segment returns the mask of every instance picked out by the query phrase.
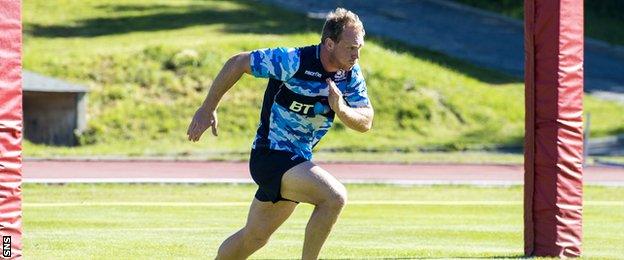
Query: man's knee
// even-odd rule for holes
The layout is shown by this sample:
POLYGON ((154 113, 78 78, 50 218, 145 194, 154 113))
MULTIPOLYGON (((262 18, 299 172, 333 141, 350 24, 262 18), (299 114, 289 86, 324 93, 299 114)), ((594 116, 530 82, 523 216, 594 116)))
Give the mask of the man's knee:
POLYGON ((253 247, 255 248, 264 246, 268 241, 270 237, 271 233, 264 229, 260 227, 245 227, 243 233, 243 239, 246 246, 253 247))
POLYGON ((347 200, 347 192, 345 186, 340 183, 335 184, 337 185, 332 185, 331 189, 329 193, 323 202, 324 206, 330 207, 330 208, 338 210, 342 209, 346 204, 347 200))

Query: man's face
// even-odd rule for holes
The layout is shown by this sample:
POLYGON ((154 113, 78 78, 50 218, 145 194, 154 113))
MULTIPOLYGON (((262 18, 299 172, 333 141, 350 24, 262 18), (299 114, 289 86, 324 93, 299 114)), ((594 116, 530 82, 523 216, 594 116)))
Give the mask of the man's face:
POLYGON ((340 36, 340 42, 333 44, 334 48, 331 52, 332 59, 340 69, 346 70, 350 70, 357 62, 360 54, 360 50, 364 44, 364 37, 363 33, 359 31, 353 26, 347 26, 344 30, 340 36))

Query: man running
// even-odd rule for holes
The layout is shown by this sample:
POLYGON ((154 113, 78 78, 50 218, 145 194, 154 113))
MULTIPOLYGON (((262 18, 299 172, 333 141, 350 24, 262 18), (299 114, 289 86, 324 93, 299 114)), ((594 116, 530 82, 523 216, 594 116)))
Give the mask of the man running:
POLYGON ((364 28, 357 15, 341 7, 328 14, 324 25, 320 44, 305 47, 261 49, 237 54, 228 60, 214 81, 206 98, 193 117, 187 132, 189 140, 197 142, 204 131, 211 127, 213 135, 217 136, 218 123, 216 110, 223 95, 246 73, 256 77, 269 78, 262 108, 260 124, 252 148, 249 162, 251 175, 259 187, 251 204, 246 225, 223 242, 219 249, 217 259, 245 259, 266 244, 270 236, 291 214, 299 202, 309 203, 315 206, 306 228, 302 259, 317 259, 322 247, 347 200, 346 189, 337 179, 311 161, 312 149, 327 132, 336 116, 349 128, 362 132, 368 131, 372 127, 373 109, 368 98, 366 86, 358 61, 360 50, 364 44, 364 28))

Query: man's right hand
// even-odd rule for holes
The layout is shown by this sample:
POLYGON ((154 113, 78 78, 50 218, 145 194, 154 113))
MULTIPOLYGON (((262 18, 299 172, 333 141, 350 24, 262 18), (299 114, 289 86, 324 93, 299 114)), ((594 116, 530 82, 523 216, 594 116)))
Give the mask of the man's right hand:
POLYGON ((200 138, 203 133, 209 128, 207 127, 212 127, 212 132, 214 136, 218 136, 218 130, 217 132, 218 125, 218 121, 217 114, 216 110, 209 110, 202 105, 196 112, 188 128, 187 133, 189 141, 197 142, 200 138))

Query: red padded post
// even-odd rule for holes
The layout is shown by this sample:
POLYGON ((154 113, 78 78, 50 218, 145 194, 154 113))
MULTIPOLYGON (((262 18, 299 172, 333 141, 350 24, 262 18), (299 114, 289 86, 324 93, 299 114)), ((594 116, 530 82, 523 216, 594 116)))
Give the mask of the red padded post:
POLYGON ((582 227, 582 193, 583 131, 582 127, 583 71, 583 0, 525 0, 525 102, 526 108, 524 220, 525 224, 525 255, 530 256, 549 256, 572 257, 581 255, 582 227))
POLYGON ((2 256, 6 258, 22 258, 22 231, 21 226, 22 222, 21 199, 21 168, 22 108, 21 49, 22 40, 21 35, 21 1, 0 0, 0 125, 0 233, 3 245, 2 256))

